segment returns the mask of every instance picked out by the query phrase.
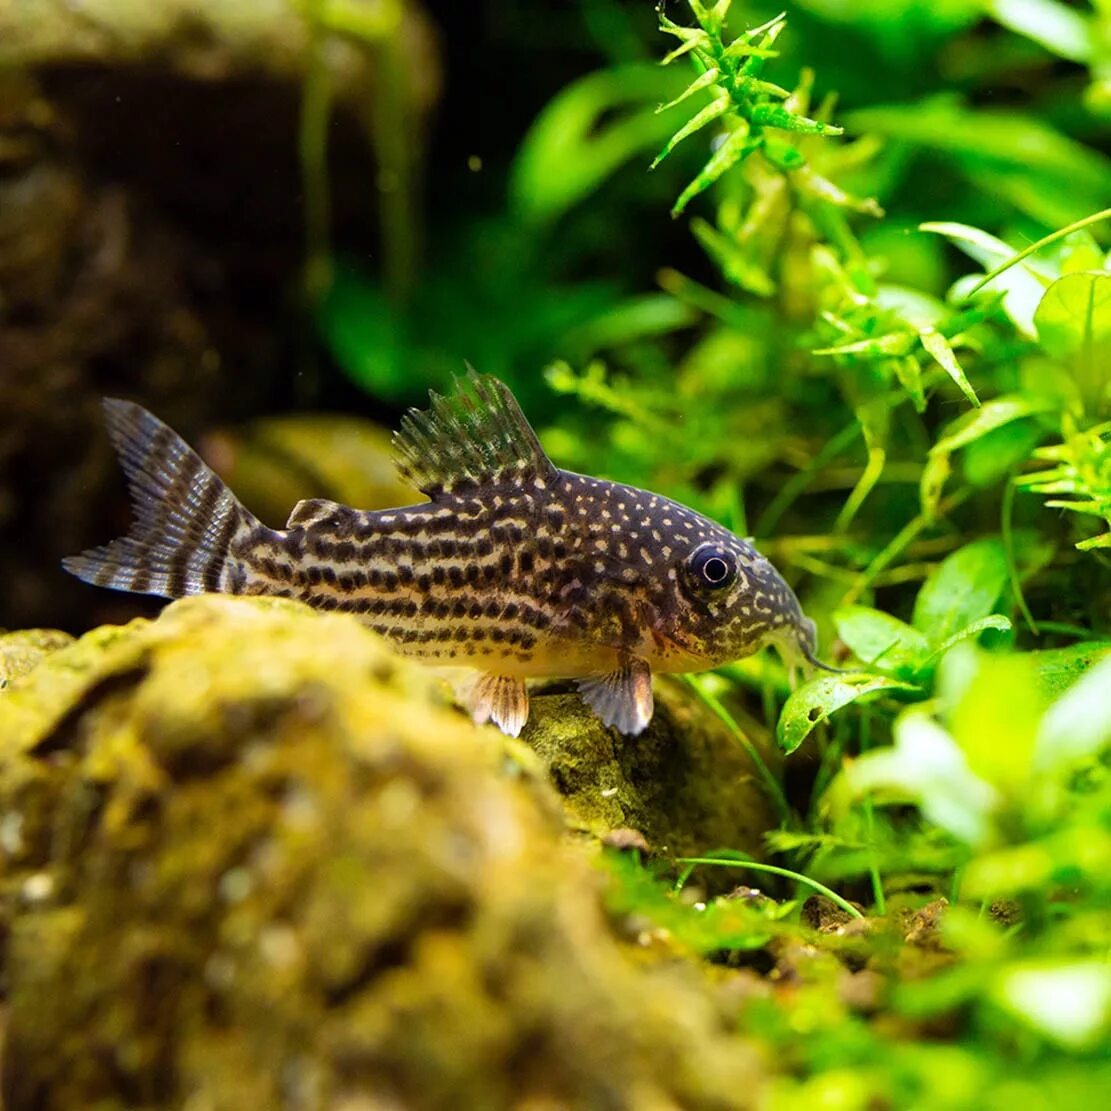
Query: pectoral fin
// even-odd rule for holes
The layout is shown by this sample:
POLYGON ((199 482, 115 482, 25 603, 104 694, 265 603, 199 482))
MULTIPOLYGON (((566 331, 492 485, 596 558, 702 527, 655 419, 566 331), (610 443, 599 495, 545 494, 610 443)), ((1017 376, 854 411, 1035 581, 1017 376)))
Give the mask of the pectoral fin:
POLYGON ((614 726, 624 735, 636 735, 643 731, 651 719, 654 707, 650 667, 644 659, 631 657, 615 670, 605 675, 577 680, 577 685, 585 701, 606 726, 614 726))
POLYGON ((476 725, 492 721, 507 735, 517 737, 527 721, 529 710, 528 696, 524 681, 514 677, 487 673, 482 675, 474 686, 471 696, 471 712, 476 725))

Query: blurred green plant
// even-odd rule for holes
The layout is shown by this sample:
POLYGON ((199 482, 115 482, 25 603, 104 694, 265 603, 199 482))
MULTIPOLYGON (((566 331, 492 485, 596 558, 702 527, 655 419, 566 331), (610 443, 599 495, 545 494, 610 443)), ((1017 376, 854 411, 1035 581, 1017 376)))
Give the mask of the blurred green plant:
POLYGON ((737 1020, 767 1047, 776 1108, 1101 1106, 1111 1073, 1103 1056, 1111 994, 1107 963, 1111 610, 1111 271, 1107 250, 1111 163, 1104 152, 1111 15, 1104 4, 802 0, 787 18, 764 5, 692 2, 658 12, 671 49, 662 67, 645 63, 624 5, 588 4, 606 67, 569 82, 536 117, 509 170, 506 209, 433 237, 425 274, 400 305, 366 267, 341 265, 318 318, 326 341, 351 378, 377 397, 398 401, 458 370, 464 356, 513 383, 559 464, 655 488, 704 510, 757 543, 788 574, 820 629, 826 655, 849 668, 790 689, 785 671, 766 655, 691 681, 742 745, 772 735, 789 758, 785 784, 757 761, 782 823, 766 840, 774 862, 743 860, 726 845, 697 863, 609 857, 610 910, 642 945, 662 944, 715 962, 777 970, 745 995, 737 1020), (722 899, 704 898, 698 886, 712 868, 798 896, 781 902, 747 888, 722 899), (687 218, 695 246, 680 268, 668 264, 669 212, 687 218), (818 889, 841 901, 842 924, 815 926, 802 901, 818 889), (908 921, 942 895, 950 902, 926 942, 912 943, 908 921), (859 972, 881 974, 878 997, 857 997, 859 972))
MULTIPOLYGON (((615 464, 691 483, 708 507, 736 528, 748 521, 747 497, 782 462, 798 468, 756 518, 766 549, 812 576, 809 602, 855 664, 846 674, 817 676, 789 694, 778 715, 777 740, 786 754, 815 738, 818 764, 808 815, 788 815, 767 841, 801 889, 868 882, 877 914, 921 888, 949 894, 938 945, 946 957, 926 975, 907 975, 905 940, 876 935, 854 959, 876 969, 895 959, 887 1007, 907 1025, 965 1018, 977 1036, 962 1049, 934 1055, 924 1044, 867 1026, 837 999, 832 972, 806 980, 799 995, 751 1006, 743 1021, 787 1060, 782 1106, 836 1093, 841 1105, 976 1106, 995 1083, 1028 1093, 1041 1081, 1038 1070, 1006 1078, 997 1065, 1018 1039, 1079 1098, 1094 1090, 1078 1078, 1111 1029, 1111 974, 1106 966, 1111 724, 1111 578, 1104 563, 1078 565, 1063 540, 1096 561, 1109 543, 1111 272, 1093 229, 1109 214, 1093 211, 1111 190, 1111 169, 1104 158, 1031 116, 973 111, 949 97, 849 113, 849 120, 894 144, 940 153, 974 184, 1006 198, 1020 219, 1069 225, 1016 252, 1025 232, 939 220, 902 235, 940 236, 985 269, 951 279, 949 290, 885 277, 900 261, 889 236, 875 254, 855 223, 880 215, 878 204, 854 201, 841 176, 866 183, 881 150, 872 138, 830 143, 830 100, 810 115, 810 74, 790 94, 763 78, 784 17, 735 34, 728 30, 729 3, 689 3, 693 27, 661 15, 661 28, 681 43, 666 60, 690 59, 696 76, 665 108, 691 106, 654 165, 699 131, 714 129, 712 154, 672 207, 676 215, 705 194, 716 205, 716 220, 692 219, 692 231, 720 276, 721 291, 667 270, 663 289, 704 315, 706 331, 667 379, 639 367, 618 375, 596 360, 579 373, 563 361, 548 368, 551 385, 610 415, 615 464), (848 492, 824 533, 796 509, 800 497, 823 504, 847 480, 848 492), (1016 490, 1035 493, 1104 529, 1092 535, 1015 498, 1016 490), (864 468, 831 481, 831 468, 863 434, 864 468), (1011 617, 1018 610, 1030 634, 1079 642, 1029 650, 1011 617), (931 1071, 942 1057, 960 1075, 936 1101, 931 1071), (771 541, 765 531, 780 520, 803 521, 804 534, 771 541), (745 406, 760 414, 751 436, 737 436, 745 406), (898 609, 866 604, 882 586, 898 609), (680 438, 693 468, 675 475, 680 438), (944 410, 961 397, 972 407, 953 417, 944 410)), ((624 911, 644 914, 677 939, 697 935, 700 952, 780 951, 792 932, 825 949, 792 916, 714 931, 736 900, 684 901, 623 874, 624 911)), ((740 664, 697 686, 739 734, 732 712, 746 684, 776 691, 765 670, 740 664)), ((699 859, 699 867, 730 860, 725 850, 699 859)), ((733 859, 741 869, 777 868, 733 859)))

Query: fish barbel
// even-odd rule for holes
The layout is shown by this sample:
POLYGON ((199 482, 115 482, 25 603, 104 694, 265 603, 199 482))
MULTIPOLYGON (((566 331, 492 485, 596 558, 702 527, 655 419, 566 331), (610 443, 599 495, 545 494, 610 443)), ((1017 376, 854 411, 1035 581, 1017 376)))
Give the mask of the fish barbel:
POLYGON ((526 678, 572 677, 600 720, 628 735, 641 732, 653 714, 651 673, 709 669, 774 644, 791 660, 815 660, 815 628, 778 572, 750 543, 685 506, 642 489, 559 470, 549 459, 509 389, 497 379, 471 372, 447 398, 432 394, 429 410, 405 415, 394 439, 399 471, 431 500, 385 511, 364 511, 316 498, 297 503, 283 531, 262 525, 176 433, 136 403, 105 400, 106 424, 129 482, 136 516, 128 536, 63 561, 68 572, 99 586, 173 598, 206 592, 293 597, 322 610, 350 612, 391 641, 399 652, 439 665, 464 666, 479 672, 470 697, 472 715, 516 737, 529 716, 526 678))

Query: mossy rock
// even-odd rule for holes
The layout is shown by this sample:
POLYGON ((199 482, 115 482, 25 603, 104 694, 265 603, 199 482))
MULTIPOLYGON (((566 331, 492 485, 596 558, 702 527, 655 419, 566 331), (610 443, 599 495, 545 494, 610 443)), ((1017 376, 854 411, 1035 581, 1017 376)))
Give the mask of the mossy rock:
POLYGON ((613 937, 599 900, 600 875, 570 842, 554 794, 525 771, 493 729, 477 729, 443 702, 427 672, 400 660, 353 620, 274 601, 205 597, 175 603, 157 621, 99 630, 50 655, 0 696, 0 936, 8 1013, 3 1078, 6 1108, 510 1107, 725 1108, 751 1106, 759 1073, 746 1044, 730 1033, 693 967, 641 967, 613 937))
POLYGON ((31 629, 0 635, 0 691, 13 680, 29 672, 49 654, 72 643, 74 638, 65 632, 48 629, 31 629))
POLYGON ((667 676, 655 682, 656 711, 648 728, 637 737, 626 737, 602 725, 575 693, 534 696, 531 718, 522 737, 542 759, 555 786, 563 796, 570 822, 576 827, 602 838, 617 830, 630 829, 641 833, 652 850, 677 858, 723 848, 739 849, 760 857, 764 832, 776 825, 776 814, 747 751, 721 720, 681 681, 667 676))

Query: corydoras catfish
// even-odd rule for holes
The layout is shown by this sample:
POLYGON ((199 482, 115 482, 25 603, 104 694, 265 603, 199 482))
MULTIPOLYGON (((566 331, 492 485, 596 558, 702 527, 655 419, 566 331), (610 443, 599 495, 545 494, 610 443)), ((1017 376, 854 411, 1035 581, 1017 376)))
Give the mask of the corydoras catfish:
POLYGON ((296 504, 283 531, 262 525, 178 435, 138 404, 107 399, 106 424, 130 483, 135 520, 128 536, 64 561, 67 571, 100 586, 173 598, 205 592, 290 597, 322 610, 350 612, 392 642, 399 652, 435 664, 476 669, 469 706, 477 722, 492 720, 505 732, 517 736, 528 717, 527 679, 546 677, 574 678, 586 701, 605 724, 629 735, 643 731, 653 714, 652 673, 707 670, 775 643, 788 659, 815 663, 815 627, 780 574, 749 542, 689 508, 645 490, 561 470, 549 459, 509 389, 497 379, 471 372, 447 398, 432 394, 429 410, 405 415, 394 441, 399 470, 430 499, 424 504, 370 512, 315 498, 296 504))

